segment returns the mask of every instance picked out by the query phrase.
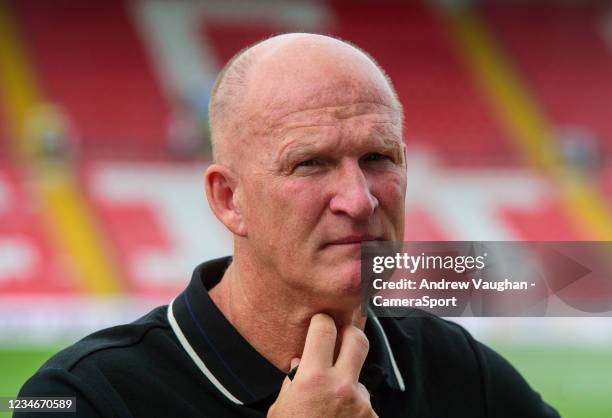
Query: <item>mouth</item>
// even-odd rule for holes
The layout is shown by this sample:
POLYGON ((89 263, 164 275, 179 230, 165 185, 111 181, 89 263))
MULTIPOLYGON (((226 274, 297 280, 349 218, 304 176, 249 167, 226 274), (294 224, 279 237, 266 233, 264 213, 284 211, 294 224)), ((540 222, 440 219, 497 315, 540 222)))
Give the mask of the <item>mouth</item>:
POLYGON ((335 240, 328 243, 327 246, 334 245, 359 245, 363 242, 370 241, 383 241, 384 238, 366 234, 362 235, 361 234, 357 235, 351 235, 340 238, 335 240))

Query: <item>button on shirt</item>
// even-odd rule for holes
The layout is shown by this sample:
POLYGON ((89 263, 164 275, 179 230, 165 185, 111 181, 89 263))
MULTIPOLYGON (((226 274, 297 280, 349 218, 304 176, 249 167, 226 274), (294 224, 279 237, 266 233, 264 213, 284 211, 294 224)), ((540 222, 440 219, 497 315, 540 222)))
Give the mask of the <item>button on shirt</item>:
MULTIPOLYGON (((159 307, 133 323, 110 328, 94 333, 52 357, 23 387, 18 396, 76 396, 77 413, 65 413, 67 417, 263 417, 277 397, 285 375, 252 347, 227 320, 209 297, 208 291, 218 283, 232 259, 228 257, 204 263, 197 267, 187 288, 167 306, 159 307)), ((371 394, 371 405, 380 417, 558 417, 557 413, 540 398, 509 363, 489 348, 477 342, 460 326, 416 310, 413 316, 401 319, 368 317, 364 331, 370 342, 370 349, 359 378, 371 394)), ((14 414, 19 417, 37 417, 45 414, 25 412, 14 414)))

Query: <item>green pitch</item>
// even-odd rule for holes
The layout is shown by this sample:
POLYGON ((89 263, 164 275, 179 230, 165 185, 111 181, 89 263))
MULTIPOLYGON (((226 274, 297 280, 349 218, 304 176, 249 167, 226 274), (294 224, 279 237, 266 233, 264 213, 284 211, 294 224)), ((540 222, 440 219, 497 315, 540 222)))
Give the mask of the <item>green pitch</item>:
MULTIPOLYGON (((522 347, 496 346, 494 347, 514 364, 537 391, 551 404, 556 407, 564 418, 605 418, 612 417, 612 350, 576 349, 549 347, 522 347)), ((56 349, 51 347, 43 350, 0 350, 0 396, 15 396, 21 385, 56 349)), ((0 416, 8 416, 8 413, 0 413, 0 416)))
MULTIPOLYGON (((13 397, 17 395, 20 387, 57 349, 53 348, 31 350, 27 349, 21 350, 12 350, 0 349, 0 397, 13 397)), ((7 412, 0 412, 0 417, 7 417, 11 414, 7 412)))
POLYGON ((57 350, 52 348, 41 350, 8 350, 0 349, 0 397, 10 397, 16 395, 21 385, 57 350))
POLYGON ((564 418, 607 418, 612 417, 612 348, 605 349, 595 349, 558 347, 511 347, 493 346, 496 350, 505 356, 522 374, 531 385, 535 389, 540 393, 545 400, 556 408, 564 418))

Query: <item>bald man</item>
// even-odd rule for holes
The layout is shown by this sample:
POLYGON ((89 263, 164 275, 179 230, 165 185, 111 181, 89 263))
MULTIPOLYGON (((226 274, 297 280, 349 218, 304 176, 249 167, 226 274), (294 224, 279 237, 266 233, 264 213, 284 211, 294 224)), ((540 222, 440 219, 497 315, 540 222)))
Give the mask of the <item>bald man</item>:
POLYGON ((366 240, 399 241, 403 240, 406 181, 405 149, 402 137, 403 111, 390 80, 370 56, 355 47, 334 38, 311 34, 285 34, 262 41, 235 56, 218 76, 210 103, 210 120, 215 162, 206 170, 205 181, 209 206, 234 237, 233 257, 209 261, 197 267, 188 288, 166 307, 160 307, 134 323, 95 333, 52 358, 23 388, 20 396, 75 397, 78 417, 137 417, 164 416, 197 417, 551 417, 558 416, 503 358, 476 341, 461 327, 432 316, 421 315, 400 320, 363 315, 360 273, 360 244, 366 240))

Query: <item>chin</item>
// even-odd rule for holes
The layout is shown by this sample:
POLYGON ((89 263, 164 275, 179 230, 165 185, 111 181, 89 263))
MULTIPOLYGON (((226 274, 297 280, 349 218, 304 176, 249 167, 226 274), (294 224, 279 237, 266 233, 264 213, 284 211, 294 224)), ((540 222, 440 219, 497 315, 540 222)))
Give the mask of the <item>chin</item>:
POLYGON ((336 300, 342 303, 352 302, 356 300, 360 300, 362 291, 361 278, 361 264, 360 251, 349 251, 347 254, 347 248, 341 247, 339 248, 334 248, 333 251, 326 251, 325 256, 318 260, 315 276, 317 277, 316 282, 320 284, 318 287, 318 293, 323 297, 336 300))
POLYGON ((340 297, 344 296, 351 297, 361 297, 362 288, 361 277, 361 265, 360 260, 353 260, 345 262, 341 265, 336 267, 332 276, 334 279, 332 283, 334 287, 334 292, 340 297))

